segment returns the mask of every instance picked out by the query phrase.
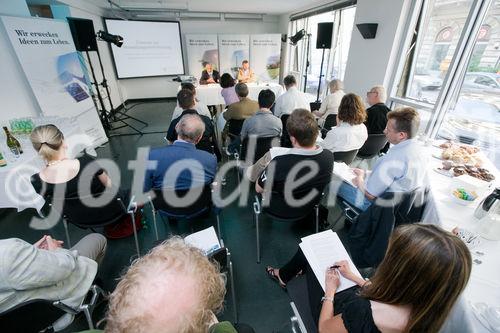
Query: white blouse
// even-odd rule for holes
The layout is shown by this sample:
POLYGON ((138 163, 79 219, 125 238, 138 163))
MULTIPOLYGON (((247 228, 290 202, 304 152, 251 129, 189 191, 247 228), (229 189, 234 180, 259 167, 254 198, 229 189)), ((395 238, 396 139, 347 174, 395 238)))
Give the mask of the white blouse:
POLYGON ((342 99, 345 94, 345 92, 341 90, 339 90, 335 92, 326 96, 324 100, 321 104, 321 106, 318 112, 320 114, 319 125, 322 127, 326 118, 329 114, 337 114, 338 112, 338 108, 342 99))
POLYGON ((367 129, 364 124, 352 125, 345 123, 341 121, 338 125, 334 127, 329 131, 324 139, 320 144, 324 148, 334 152, 350 151, 352 150, 361 148, 365 142, 368 137, 367 129))

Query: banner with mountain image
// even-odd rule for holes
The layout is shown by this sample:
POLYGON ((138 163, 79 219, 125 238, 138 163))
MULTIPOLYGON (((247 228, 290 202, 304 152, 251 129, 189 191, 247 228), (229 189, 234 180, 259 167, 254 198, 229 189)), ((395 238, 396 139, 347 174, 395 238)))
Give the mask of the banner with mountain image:
POLYGON ((250 64, 258 81, 271 82, 278 82, 279 80, 280 63, 281 43, 281 34, 258 34, 250 36, 250 64))
POLYGON ((108 141, 89 91, 89 86, 84 76, 81 64, 76 51, 68 24, 65 20, 23 17, 2 16, 1 19, 23 70, 41 110, 43 115, 85 119, 85 121, 78 121, 81 130, 91 138, 93 148, 108 141))
POLYGON ((185 36, 187 56, 188 56, 188 73, 193 76, 199 79, 204 68, 203 64, 207 62, 212 64, 214 69, 218 70, 219 66, 219 60, 218 41, 217 34, 186 34, 185 36))
MULTIPOLYGON (((236 79, 237 78, 238 70, 242 65, 242 60, 249 60, 249 35, 241 34, 222 34, 218 36, 219 56, 220 74, 229 73, 236 79)), ((249 65, 253 68, 251 61, 249 65)))

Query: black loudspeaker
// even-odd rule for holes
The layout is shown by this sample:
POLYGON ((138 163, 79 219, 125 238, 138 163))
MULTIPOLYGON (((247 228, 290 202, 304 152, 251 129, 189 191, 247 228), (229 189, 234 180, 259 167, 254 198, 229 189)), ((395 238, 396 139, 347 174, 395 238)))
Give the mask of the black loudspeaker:
POLYGON ((333 31, 333 22, 324 22, 322 23, 318 23, 317 35, 316 46, 317 49, 327 49, 331 48, 332 35, 333 31))
POLYGON ((68 17, 67 20, 69 24, 75 46, 78 51, 97 51, 97 45, 96 36, 92 20, 68 17))
POLYGON ((361 24, 358 24, 356 25, 357 27, 364 39, 373 39, 375 38, 378 26, 378 24, 376 23, 365 23, 361 24))

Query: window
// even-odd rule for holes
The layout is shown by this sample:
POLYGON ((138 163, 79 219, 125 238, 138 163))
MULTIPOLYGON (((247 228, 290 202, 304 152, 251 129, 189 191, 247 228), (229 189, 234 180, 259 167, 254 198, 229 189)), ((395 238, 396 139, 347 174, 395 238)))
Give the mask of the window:
POLYGON ((479 146, 499 168, 500 164, 500 68, 500 26, 497 21, 500 16, 500 0, 471 1, 467 0, 419 0, 414 3, 414 8, 421 16, 409 18, 415 25, 409 26, 406 34, 407 46, 401 48, 402 60, 393 78, 394 85, 390 95, 391 107, 402 106, 412 106, 418 110, 425 126, 421 126, 420 131, 431 137, 446 138, 479 146))
POLYGON ((310 101, 315 101, 317 96, 318 87, 320 82, 319 78, 321 70, 321 65, 323 49, 316 49, 316 43, 318 23, 327 22, 334 22, 332 41, 332 47, 325 50, 320 93, 320 99, 328 94, 328 82, 334 79, 339 79, 343 80, 344 76, 350 42, 354 23, 355 9, 354 5, 349 7, 335 10, 311 16, 290 22, 289 31, 289 35, 292 36, 300 30, 304 28, 309 35, 305 37, 295 46, 290 46, 289 51, 289 59, 288 72, 292 72, 296 74, 300 80, 300 88, 308 94, 310 101), (309 41, 309 52, 307 52, 307 45, 309 41), (309 60, 309 66, 307 66, 307 60, 309 60), (307 82, 304 81, 307 76, 307 82))

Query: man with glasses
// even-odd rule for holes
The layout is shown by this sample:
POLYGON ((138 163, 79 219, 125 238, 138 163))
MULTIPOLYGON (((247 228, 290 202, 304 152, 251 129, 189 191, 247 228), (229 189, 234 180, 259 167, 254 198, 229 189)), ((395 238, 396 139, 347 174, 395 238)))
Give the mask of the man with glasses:
POLYGON ((363 211, 367 209, 377 197, 381 196, 384 192, 409 192, 426 186, 426 168, 422 153, 419 145, 414 138, 418 131, 420 121, 419 116, 416 110, 410 107, 403 107, 387 113, 388 122, 384 131, 389 143, 393 145, 389 150, 387 154, 383 156, 376 162, 370 175, 365 178, 365 171, 360 169, 353 169, 356 176, 352 181, 356 188, 347 183, 343 182, 340 187, 337 194, 351 204, 363 211))
POLYGON ((367 93, 367 103, 371 106, 366 110, 367 114, 367 119, 365 123, 369 134, 383 134, 386 126, 387 120, 387 113, 391 111, 385 104, 387 96, 386 91, 384 87, 380 85, 376 85, 370 89, 367 93))

